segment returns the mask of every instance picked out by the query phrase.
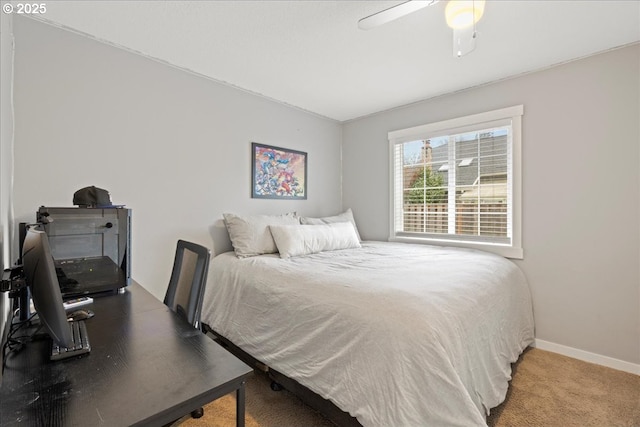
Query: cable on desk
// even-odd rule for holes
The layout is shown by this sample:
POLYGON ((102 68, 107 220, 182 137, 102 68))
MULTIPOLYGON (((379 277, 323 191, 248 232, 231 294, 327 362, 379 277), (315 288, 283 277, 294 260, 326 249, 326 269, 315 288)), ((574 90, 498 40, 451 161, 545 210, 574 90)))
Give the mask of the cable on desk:
POLYGON ((3 346, 2 351, 3 356, 2 371, 4 371, 8 356, 12 353, 20 351, 24 347, 24 343, 29 340, 41 329, 42 325, 39 326, 33 333, 19 336, 14 336, 24 325, 30 326, 32 320, 37 313, 33 313, 28 319, 11 324, 7 335, 7 339, 3 346))

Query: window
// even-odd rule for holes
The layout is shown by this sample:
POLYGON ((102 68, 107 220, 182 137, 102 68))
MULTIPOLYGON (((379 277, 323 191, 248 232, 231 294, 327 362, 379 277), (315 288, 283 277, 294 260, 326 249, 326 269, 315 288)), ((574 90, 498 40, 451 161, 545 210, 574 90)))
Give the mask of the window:
POLYGON ((391 168, 391 207, 390 241, 433 243, 478 248, 513 258, 522 258, 521 234, 521 120, 523 110, 522 105, 396 131, 389 133, 391 168))

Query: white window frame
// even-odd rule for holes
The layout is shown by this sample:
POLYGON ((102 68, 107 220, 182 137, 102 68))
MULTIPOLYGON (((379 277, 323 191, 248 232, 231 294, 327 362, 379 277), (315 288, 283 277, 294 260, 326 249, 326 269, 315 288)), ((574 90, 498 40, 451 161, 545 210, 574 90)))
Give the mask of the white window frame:
POLYGON ((523 259, 524 255, 522 245, 522 162, 521 158, 522 140, 522 126, 523 104, 496 110, 452 119, 394 131, 388 133, 389 146, 390 178, 390 208, 389 241, 413 243, 421 243, 472 248, 488 251, 508 258, 523 259), (428 236, 399 236, 397 228, 402 222, 402 218, 398 216, 402 209, 398 209, 395 205, 397 191, 402 192, 402 177, 398 177, 395 168, 394 149, 396 145, 417 140, 462 133, 481 129, 492 122, 508 123, 511 127, 511 135, 508 153, 511 158, 511 185, 509 195, 511 199, 510 231, 511 239, 510 244, 465 240, 461 235, 444 235, 436 237, 428 236))

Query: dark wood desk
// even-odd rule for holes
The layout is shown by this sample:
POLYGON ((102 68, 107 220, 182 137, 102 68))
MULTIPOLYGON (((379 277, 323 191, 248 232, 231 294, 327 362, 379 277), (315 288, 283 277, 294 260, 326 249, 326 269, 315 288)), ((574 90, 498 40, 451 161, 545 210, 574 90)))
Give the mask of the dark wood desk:
POLYGON ((85 306, 95 312, 95 317, 86 321, 92 350, 90 354, 54 362, 48 360, 50 340, 32 341, 19 352, 8 356, 0 388, 0 425, 95 426, 162 425, 171 422, 220 397, 235 391, 237 395, 237 427, 244 427, 244 384, 252 369, 208 337, 195 329, 178 317, 137 283, 132 283, 123 294, 94 298, 94 304, 85 306))

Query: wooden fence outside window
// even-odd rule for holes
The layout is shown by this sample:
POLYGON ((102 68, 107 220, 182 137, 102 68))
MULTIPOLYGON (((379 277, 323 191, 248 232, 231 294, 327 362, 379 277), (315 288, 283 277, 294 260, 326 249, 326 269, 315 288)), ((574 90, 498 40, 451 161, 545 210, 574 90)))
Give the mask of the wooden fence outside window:
MULTIPOLYGON (((480 203, 480 210, 477 203, 465 202, 456 204, 455 234, 464 235, 489 236, 507 237, 507 203, 480 203)), ((448 222, 449 216, 447 203, 431 204, 417 204, 405 203, 404 208, 404 232, 416 232, 425 233, 448 234, 448 222)))

